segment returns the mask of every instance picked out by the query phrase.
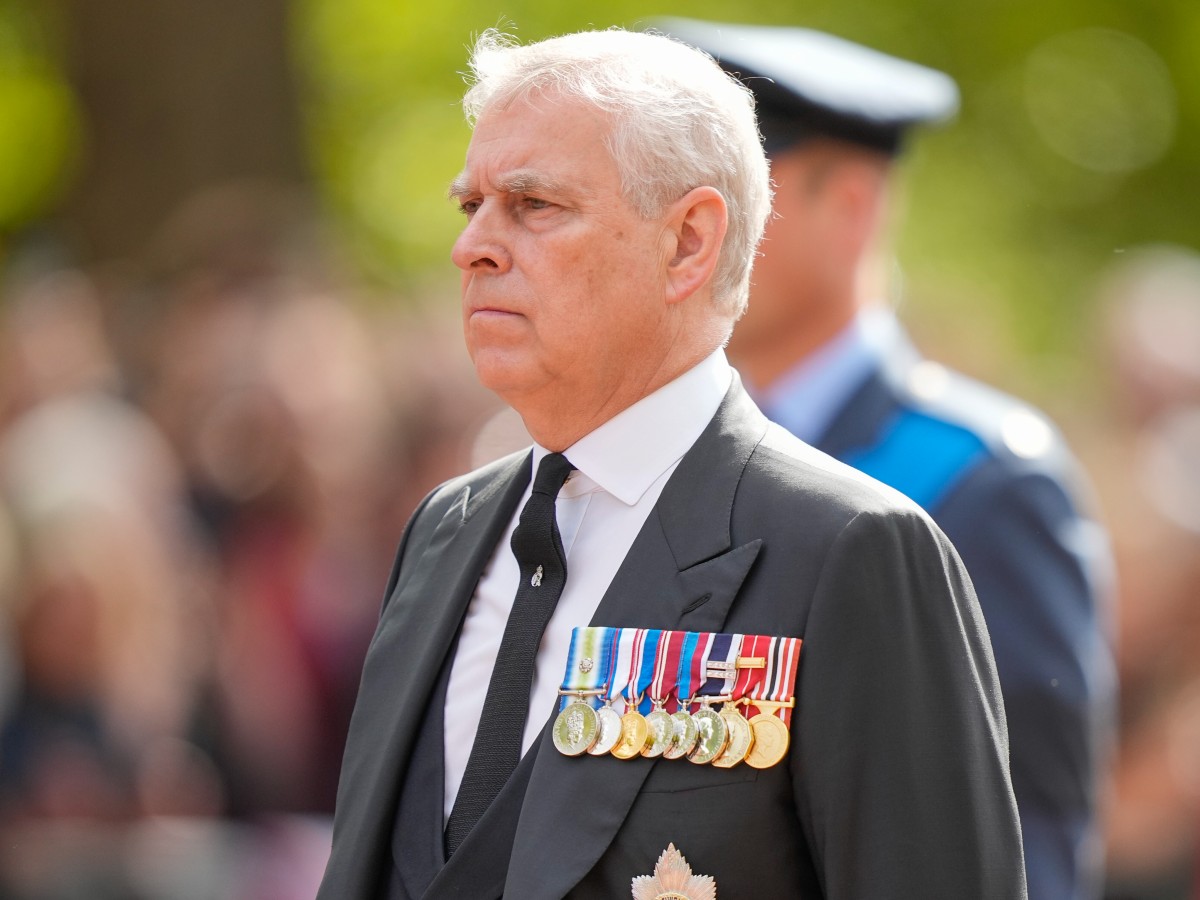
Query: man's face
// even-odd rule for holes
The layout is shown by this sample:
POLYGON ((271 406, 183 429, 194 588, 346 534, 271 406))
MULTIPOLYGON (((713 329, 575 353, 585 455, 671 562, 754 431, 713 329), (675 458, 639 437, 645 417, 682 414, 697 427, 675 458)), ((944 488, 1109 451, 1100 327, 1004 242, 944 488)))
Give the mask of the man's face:
POLYGON ((750 303, 729 344, 730 356, 752 383, 764 387, 842 330, 855 316, 866 286, 864 265, 874 260, 885 210, 888 159, 876 153, 830 140, 812 142, 773 157, 772 174, 777 186, 773 209, 752 275, 750 303))
POLYGON ((478 120, 467 154, 465 170, 451 188, 468 220, 452 251, 453 262, 462 270, 462 310, 467 347, 481 381, 523 413, 525 405, 564 402, 588 405, 629 389, 630 381, 643 377, 670 336, 664 293, 668 242, 663 221, 643 219, 622 196, 618 170, 603 142, 610 124, 599 112, 581 104, 538 97, 488 109, 478 120))

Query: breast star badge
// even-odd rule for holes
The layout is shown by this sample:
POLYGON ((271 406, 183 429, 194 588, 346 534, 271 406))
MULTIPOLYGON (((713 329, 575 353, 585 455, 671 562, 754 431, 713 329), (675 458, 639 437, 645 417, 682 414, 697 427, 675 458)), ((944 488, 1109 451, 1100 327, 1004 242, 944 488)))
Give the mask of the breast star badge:
POLYGON ((671 843, 658 859, 652 876, 637 876, 632 881, 632 900, 716 900, 715 880, 710 876, 694 875, 682 854, 671 843))

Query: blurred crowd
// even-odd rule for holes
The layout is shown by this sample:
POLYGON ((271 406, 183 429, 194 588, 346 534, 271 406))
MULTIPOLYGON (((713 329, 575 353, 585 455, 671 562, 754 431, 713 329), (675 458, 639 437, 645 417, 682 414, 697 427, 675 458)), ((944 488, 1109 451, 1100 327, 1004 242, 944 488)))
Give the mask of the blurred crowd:
MULTIPOLYGON (((172 220, 142 260, 83 273, 38 250, 11 261, 0 301, 0 898, 219 898, 279 900, 311 896, 323 864, 344 734, 394 549, 409 511, 441 479, 522 443, 521 431, 475 383, 458 334, 453 281, 432 300, 369 297, 349 286, 303 204, 274 192, 227 189, 199 197, 172 220)), ((1160 248, 1134 256, 1111 271, 1096 299, 1110 326, 1105 349, 1106 407, 1067 426, 1097 485, 1119 559, 1122 732, 1109 807, 1110 900, 1195 899, 1200 822, 1200 398, 1200 255, 1160 248)))
MULTIPOLYGON (((11 267, 0 316, 0 897, 311 897, 324 860, 320 818, 332 810, 345 732, 394 549, 407 516, 431 486, 470 465, 471 438, 495 407, 474 383, 458 334, 454 293, 439 315, 358 297, 337 282, 325 248, 294 200, 274 194, 229 190, 200 198, 179 214, 139 266, 86 274, 33 259, 11 267), (317 872, 291 891, 274 877, 228 880, 232 848, 253 846, 260 863, 270 842, 317 872), (137 856, 147 841, 207 848, 176 874, 148 875, 137 856), (50 825, 109 825, 95 834, 139 836, 90 853, 64 850, 71 833, 50 825), (228 831, 196 829, 205 822, 235 822, 252 829, 233 842, 228 831), (171 832, 130 828, 149 822, 174 822, 171 832), (191 871, 207 855, 214 875, 191 871)), ((304 870, 301 864, 280 867, 294 881, 304 870)))
POLYGON ((1097 315, 1103 326, 1104 366, 1098 375, 1106 387, 1107 413, 1076 438, 1100 491, 1115 546, 1119 581, 1118 660, 1121 689, 1121 740, 1108 811, 1109 900, 1192 900, 1200 897, 1200 454, 1200 252, 1176 247, 1149 247, 1128 255, 1105 272, 1097 293, 1097 315))

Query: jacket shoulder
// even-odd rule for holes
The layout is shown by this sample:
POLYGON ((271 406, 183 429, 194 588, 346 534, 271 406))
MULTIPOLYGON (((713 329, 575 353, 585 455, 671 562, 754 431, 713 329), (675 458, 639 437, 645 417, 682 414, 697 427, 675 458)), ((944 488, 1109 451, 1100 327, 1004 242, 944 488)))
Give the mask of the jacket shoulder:
POLYGON ((451 506, 462 499, 464 492, 473 499, 498 488, 519 473, 521 466, 525 464, 527 473, 530 450, 524 449, 497 459, 469 472, 447 480, 433 489, 418 509, 419 514, 427 511, 439 518, 451 506))
POLYGON ((773 424, 767 430, 747 471, 750 489, 762 485, 788 503, 796 497, 803 497, 807 504, 816 503, 833 515, 846 521, 865 512, 882 514, 911 513, 924 517, 925 512, 907 496, 886 483, 827 454, 798 439, 780 426, 773 424))
POLYGON ((926 509, 936 508, 957 486, 975 472, 985 467, 1012 478, 1039 474, 1055 480, 1075 481, 1075 464, 1059 431, 1040 410, 1014 397, 933 362, 922 359, 899 373, 889 373, 887 383, 896 405, 877 427, 873 441, 842 456, 845 462, 897 488, 926 509))

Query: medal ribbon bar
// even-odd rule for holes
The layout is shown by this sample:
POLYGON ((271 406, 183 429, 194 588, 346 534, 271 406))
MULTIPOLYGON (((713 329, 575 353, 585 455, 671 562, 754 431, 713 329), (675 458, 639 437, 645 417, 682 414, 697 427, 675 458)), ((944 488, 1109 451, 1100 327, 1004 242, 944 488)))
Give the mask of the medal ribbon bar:
POLYGON ((759 690, 766 674, 766 662, 765 657, 772 639, 767 636, 759 635, 745 635, 742 642, 742 652, 756 659, 763 658, 764 662, 763 667, 755 666, 738 668, 737 682, 733 685, 732 693, 734 700, 744 702, 759 690))
POLYGON ((687 633, 676 631, 664 631, 660 640, 654 678, 648 691, 651 701, 664 705, 674 697, 678 683, 679 663, 687 633))
POLYGON ((681 649, 677 674, 677 709, 687 710, 689 700, 699 681, 703 651, 703 645, 711 639, 711 635, 694 632, 686 632, 681 649))
POLYGON ((744 762, 756 768, 769 768, 786 757, 802 639, 796 638, 649 629, 588 627, 574 629, 562 689, 563 698, 555 725, 555 743, 565 755, 614 755, 621 759, 660 756, 725 768, 744 762), (625 712, 617 724, 611 704, 621 696, 625 712), (737 712, 744 706, 751 720, 737 712), (601 706, 599 719, 592 711, 601 706))
MULTIPOLYGON (((696 697, 716 697, 726 694, 732 681, 732 677, 726 678, 724 665, 714 666, 714 662, 723 664, 736 659, 738 649, 734 647, 735 635, 717 632, 713 637, 703 660, 703 668, 706 678, 697 693, 696 697)), ((738 646, 740 649, 740 636, 736 636, 738 646)))
POLYGON ((652 704, 649 694, 651 686, 654 680, 658 662, 658 650, 665 632, 658 629, 644 629, 642 645, 640 651, 633 702, 637 704, 637 710, 644 716, 650 711, 652 704))
POLYGON ((640 691, 638 683, 642 666, 642 660, 646 634, 646 629, 624 629, 631 633, 631 651, 628 671, 624 693, 625 708, 627 712, 636 709, 640 701, 640 691))
POLYGON ((779 638, 780 647, 779 662, 776 674, 776 690, 766 699, 779 702, 778 715, 789 728, 794 704, 794 693, 799 659, 802 643, 801 638, 779 638))
POLYGON ((615 629, 603 627, 578 627, 573 629, 567 665, 560 691, 560 711, 568 705, 575 696, 595 696, 602 692, 607 682, 611 654, 610 649, 615 629))
POLYGON ((802 644, 801 639, 772 637, 767 652, 768 663, 761 682, 750 691, 741 701, 751 711, 757 709, 765 713, 776 715, 790 728, 791 714, 795 704, 794 692, 800 651, 802 644))
POLYGON ((639 634, 637 629, 614 629, 615 633, 613 641, 613 659, 610 666, 610 676, 607 696, 610 702, 623 698, 627 689, 632 671, 634 653, 639 634))
POLYGON ((768 695, 774 682, 774 678, 777 665, 776 653, 779 641, 779 637, 770 637, 765 640, 764 649, 766 664, 748 693, 742 702, 747 705, 747 715, 752 716, 761 711, 756 702, 765 699, 768 695))

